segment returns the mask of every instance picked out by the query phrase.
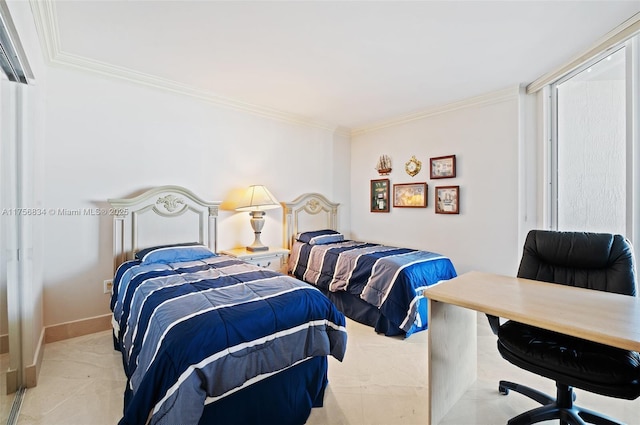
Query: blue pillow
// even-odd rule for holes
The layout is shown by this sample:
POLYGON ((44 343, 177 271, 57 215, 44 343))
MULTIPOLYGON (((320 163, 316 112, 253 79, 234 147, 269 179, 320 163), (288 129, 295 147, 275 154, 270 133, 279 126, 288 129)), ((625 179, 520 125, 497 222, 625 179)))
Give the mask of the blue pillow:
POLYGON ((135 258, 140 260, 144 263, 170 263, 186 261, 194 261, 218 255, 209 250, 206 246, 196 242, 191 243, 175 244, 158 246, 147 248, 135 253, 135 258))
POLYGON ((313 245, 327 244, 331 243, 340 242, 344 240, 344 235, 336 231, 328 229, 323 230, 304 232, 299 233, 296 235, 296 239, 301 242, 306 243, 313 245))

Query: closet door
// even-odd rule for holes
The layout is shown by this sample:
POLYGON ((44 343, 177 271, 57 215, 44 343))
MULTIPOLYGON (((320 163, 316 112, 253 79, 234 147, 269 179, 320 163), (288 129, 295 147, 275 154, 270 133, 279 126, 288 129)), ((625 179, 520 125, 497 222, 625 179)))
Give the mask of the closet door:
POLYGON ((24 213, 29 197, 29 146, 25 142, 26 123, 24 109, 25 104, 24 99, 29 78, 33 77, 7 6, 4 0, 0 0, 0 181, 0 423, 14 423, 25 385, 25 372, 23 360, 24 346, 24 298, 30 271, 31 251, 30 217, 24 213))
POLYGON ((20 285, 19 281, 20 271, 18 260, 19 215, 18 210, 18 160, 16 90, 16 86, 3 75, 0 79, 0 326, 1 368, 0 399, 2 405, 0 423, 6 423, 10 412, 13 398, 12 396, 22 384, 20 303, 19 299, 20 285))

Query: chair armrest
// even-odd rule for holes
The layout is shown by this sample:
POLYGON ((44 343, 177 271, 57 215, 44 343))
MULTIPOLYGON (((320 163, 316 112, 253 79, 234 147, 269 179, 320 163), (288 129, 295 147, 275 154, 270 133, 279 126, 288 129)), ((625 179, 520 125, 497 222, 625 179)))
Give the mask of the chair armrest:
POLYGON ((498 330, 500 327, 500 319, 499 317, 487 314, 486 316, 487 316, 492 332, 496 335, 498 334, 498 330))

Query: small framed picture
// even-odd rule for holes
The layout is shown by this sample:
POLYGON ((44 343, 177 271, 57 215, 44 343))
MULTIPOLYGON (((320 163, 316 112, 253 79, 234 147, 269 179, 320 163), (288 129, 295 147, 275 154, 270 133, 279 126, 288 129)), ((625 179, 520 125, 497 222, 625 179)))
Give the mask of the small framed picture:
POLYGON ((419 208, 427 208, 427 185, 425 181, 420 183, 398 184, 393 184, 393 207, 419 208))
POLYGON ((378 179, 376 180, 371 180, 370 195, 371 212, 389 212, 390 184, 389 179, 378 179))
POLYGON ((438 214, 459 214, 459 186, 440 186, 435 188, 435 212, 438 214))
POLYGON ((433 179, 451 178, 456 177, 456 155, 450 155, 446 156, 430 158, 430 178, 433 179))

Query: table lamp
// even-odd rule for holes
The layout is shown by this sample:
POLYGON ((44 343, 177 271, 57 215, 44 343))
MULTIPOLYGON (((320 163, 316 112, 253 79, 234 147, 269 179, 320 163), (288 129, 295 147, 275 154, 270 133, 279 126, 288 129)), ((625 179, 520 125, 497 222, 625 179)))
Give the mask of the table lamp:
POLYGON ((252 245, 245 247, 249 251, 263 251, 268 250, 268 246, 263 245, 260 239, 261 231, 264 225, 264 211, 270 209, 279 208, 280 204, 264 185, 253 185, 248 188, 235 211, 249 211, 251 216, 250 222, 254 231, 255 239, 252 245))

